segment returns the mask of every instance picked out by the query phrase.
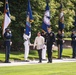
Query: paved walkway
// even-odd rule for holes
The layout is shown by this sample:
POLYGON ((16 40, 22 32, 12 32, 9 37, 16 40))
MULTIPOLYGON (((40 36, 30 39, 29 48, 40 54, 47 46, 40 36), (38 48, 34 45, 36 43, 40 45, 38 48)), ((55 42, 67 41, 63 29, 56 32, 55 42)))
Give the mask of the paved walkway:
MULTIPOLYGON (((20 61, 19 63, 19 61, 13 62, 15 61, 11 61, 11 63, 0 63, 0 67, 7 66, 13 66, 26 65, 39 64, 43 64, 48 62, 46 61, 41 62, 43 63, 38 63, 38 60, 32 60, 34 61, 30 60, 30 62, 24 62, 20 61)), ((53 62, 51 63, 59 63, 72 62, 76 62, 76 59, 71 59, 65 58, 67 59, 53 59, 53 62)))

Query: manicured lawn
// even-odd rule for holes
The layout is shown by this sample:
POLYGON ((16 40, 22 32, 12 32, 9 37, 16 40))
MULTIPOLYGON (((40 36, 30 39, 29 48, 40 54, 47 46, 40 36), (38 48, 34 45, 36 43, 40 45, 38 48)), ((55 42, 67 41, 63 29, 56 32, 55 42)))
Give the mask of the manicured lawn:
MULTIPOLYGON (((15 52, 11 52, 10 56, 10 60, 24 60, 24 52, 22 51, 17 51, 15 52)), ((63 58, 71 58, 72 56, 72 49, 64 49, 63 52, 63 58)), ((29 55, 29 59, 34 60, 32 59, 37 59, 38 57, 37 51, 35 50, 31 50, 29 55)), ((3 61, 4 61, 5 57, 5 53, 0 51, 0 60, 3 61)), ((57 58, 58 56, 58 52, 59 51, 55 50, 53 52, 53 58, 57 58)))
POLYGON ((49 63, 45 64, 35 64, 31 65, 33 64, 29 65, 20 66, 6 67, 0 67, 0 75, 76 75, 76 62, 72 62, 74 63, 54 63, 50 64, 52 63, 48 64, 49 63))
POLYGON ((64 38, 64 40, 71 40, 71 38, 64 38))

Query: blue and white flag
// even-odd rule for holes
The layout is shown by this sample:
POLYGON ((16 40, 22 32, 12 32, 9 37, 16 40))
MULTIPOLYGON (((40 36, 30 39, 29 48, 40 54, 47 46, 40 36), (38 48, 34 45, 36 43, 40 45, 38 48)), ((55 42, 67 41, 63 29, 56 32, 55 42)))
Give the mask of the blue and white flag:
POLYGON ((26 23, 26 27, 25 30, 26 28, 25 34, 29 36, 29 34, 31 31, 31 24, 33 21, 32 10, 31 9, 30 0, 28 0, 28 4, 27 11, 26 23))
POLYGON ((10 14, 9 7, 8 0, 6 0, 5 3, 4 16, 4 21, 2 26, 3 32, 4 35, 5 30, 9 25, 11 23, 10 14))
POLYGON ((59 18, 58 25, 60 30, 63 30, 65 27, 64 22, 64 18, 63 7, 61 3, 60 5, 60 9, 59 18))
POLYGON ((43 29, 46 33, 47 31, 47 27, 50 27, 51 23, 50 22, 50 12, 48 2, 47 3, 45 10, 44 16, 42 24, 42 31, 43 29))

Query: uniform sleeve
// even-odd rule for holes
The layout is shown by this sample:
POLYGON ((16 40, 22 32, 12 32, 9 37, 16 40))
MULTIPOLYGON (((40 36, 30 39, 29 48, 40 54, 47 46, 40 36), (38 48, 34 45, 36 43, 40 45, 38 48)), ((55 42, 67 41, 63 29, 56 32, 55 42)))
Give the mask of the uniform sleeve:
POLYGON ((12 35, 13 34, 8 33, 4 33, 4 37, 7 39, 11 39, 12 35))
POLYGON ((23 36, 24 40, 28 40, 28 35, 24 34, 23 36))
POLYGON ((34 49, 35 47, 37 42, 37 38, 36 36, 34 43, 34 49))
POLYGON ((53 42, 57 41, 56 40, 55 38, 56 38, 55 34, 53 32, 53 42))
POLYGON ((31 37, 31 33, 30 31, 28 38, 30 39, 31 37))

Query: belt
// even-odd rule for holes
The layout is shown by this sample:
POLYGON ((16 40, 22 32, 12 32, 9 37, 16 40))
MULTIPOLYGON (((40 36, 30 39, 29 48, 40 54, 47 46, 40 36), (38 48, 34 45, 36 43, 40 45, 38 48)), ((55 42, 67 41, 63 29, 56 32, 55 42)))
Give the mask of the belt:
POLYGON ((25 38, 24 41, 27 41, 25 38))

